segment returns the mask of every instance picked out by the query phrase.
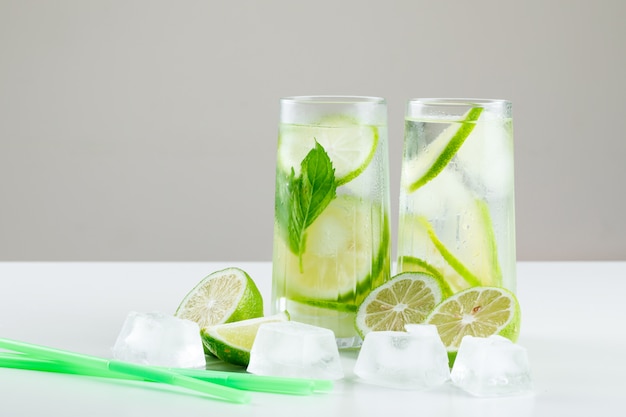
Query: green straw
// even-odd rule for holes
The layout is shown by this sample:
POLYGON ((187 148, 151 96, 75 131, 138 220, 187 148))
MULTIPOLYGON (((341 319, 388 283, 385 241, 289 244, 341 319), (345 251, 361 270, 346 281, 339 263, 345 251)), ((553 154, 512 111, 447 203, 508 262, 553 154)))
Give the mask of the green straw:
POLYGON ((182 375, 164 368, 153 367, 114 360, 110 360, 27 343, 4 338, 0 338, 0 348, 11 350, 46 359, 70 364, 87 372, 94 368, 104 373, 110 371, 142 378, 152 381, 182 387, 209 395, 217 399, 237 403, 250 403, 250 397, 249 393, 232 388, 182 375))
POLYGON ((244 373, 178 368, 170 368, 170 370, 192 377, 217 383, 222 383, 228 386, 240 389, 253 391, 292 394, 309 394, 313 392, 330 392, 333 388, 333 380, 305 379, 287 377, 267 376, 244 373))
MULTIPOLYGON (((314 380, 257 375, 244 373, 182 368, 166 368, 172 371, 190 377, 242 390, 285 394, 298 395, 308 395, 314 392, 327 392, 332 390, 333 382, 329 380, 314 380)), ((66 362, 52 361, 35 358, 24 354, 8 353, 0 353, 0 367, 71 374, 78 374, 99 377, 140 380, 146 380, 145 378, 97 368, 79 367, 66 362)))

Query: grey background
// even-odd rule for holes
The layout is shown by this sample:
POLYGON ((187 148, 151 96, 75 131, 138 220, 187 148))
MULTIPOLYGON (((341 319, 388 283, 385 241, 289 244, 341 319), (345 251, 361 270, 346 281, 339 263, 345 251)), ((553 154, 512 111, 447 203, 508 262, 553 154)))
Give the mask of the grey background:
POLYGON ((388 99, 392 211, 396 217, 405 101, 413 97, 473 97, 510 99, 514 104, 518 260, 626 260, 625 135, 626 1, 336 1, 80 1, 0 1, 0 260, 258 261, 271 259, 275 153, 279 97, 288 95, 321 94, 376 95, 388 99))

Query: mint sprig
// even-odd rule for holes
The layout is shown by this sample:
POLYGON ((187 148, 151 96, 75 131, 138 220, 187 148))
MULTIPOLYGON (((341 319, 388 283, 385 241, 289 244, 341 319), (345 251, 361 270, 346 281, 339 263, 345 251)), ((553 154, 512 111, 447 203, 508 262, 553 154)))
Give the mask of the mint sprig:
POLYGON ((299 257, 300 270, 303 270, 302 256, 306 248, 306 230, 316 219, 336 196, 336 182, 332 162, 323 147, 316 141, 315 147, 305 156, 301 163, 300 176, 296 177, 293 167, 289 179, 289 196, 288 237, 290 250, 299 257))

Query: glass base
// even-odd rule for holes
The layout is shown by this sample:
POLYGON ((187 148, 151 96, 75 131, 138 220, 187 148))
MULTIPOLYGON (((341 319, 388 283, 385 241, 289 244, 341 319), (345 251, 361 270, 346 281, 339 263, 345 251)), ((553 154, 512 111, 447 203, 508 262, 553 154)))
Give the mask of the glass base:
POLYGON ((329 329, 334 332, 337 343, 338 349, 357 348, 361 346, 362 340, 356 331, 355 326, 355 312, 339 310, 306 304, 283 298, 278 305, 289 314, 290 320, 308 324, 329 329))

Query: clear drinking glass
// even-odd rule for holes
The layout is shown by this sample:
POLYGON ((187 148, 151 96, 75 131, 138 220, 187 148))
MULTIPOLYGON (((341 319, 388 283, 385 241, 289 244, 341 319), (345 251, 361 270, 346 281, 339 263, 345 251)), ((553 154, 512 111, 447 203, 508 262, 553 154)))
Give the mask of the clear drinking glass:
POLYGON ((273 250, 273 285, 272 296, 274 312, 287 310, 293 320, 328 328, 334 331, 339 347, 359 346, 361 342, 354 325, 356 308, 372 289, 389 279, 390 259, 389 190, 386 102, 380 97, 302 96, 281 99, 276 178, 274 243, 273 250))
POLYGON ((515 291, 516 281, 515 219, 514 208, 512 104, 504 100, 415 99, 408 102, 405 123, 405 136, 402 169, 398 242, 398 272, 417 271, 427 272, 441 278, 454 293, 469 287, 482 286, 493 286, 515 291))

